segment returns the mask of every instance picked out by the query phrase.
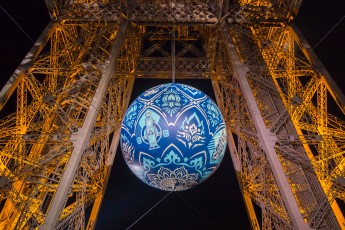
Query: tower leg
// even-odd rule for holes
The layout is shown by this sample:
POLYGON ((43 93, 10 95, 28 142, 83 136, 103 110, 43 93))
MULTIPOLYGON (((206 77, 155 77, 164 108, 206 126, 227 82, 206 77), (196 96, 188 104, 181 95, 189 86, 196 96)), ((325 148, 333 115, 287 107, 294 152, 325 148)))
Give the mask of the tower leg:
MULTIPOLYGON (((107 174, 104 186, 101 192, 97 197, 94 202, 89 220, 88 219, 87 230, 92 230, 95 228, 97 219, 99 214, 103 199, 105 195, 107 184, 109 180, 111 171, 114 161, 120 138, 120 129, 118 129, 115 133, 113 137, 108 155, 109 155, 107 165, 106 163, 107 169, 107 174)), ((128 80, 129 82, 127 86, 127 90, 126 91, 124 101, 125 99, 123 111, 124 110, 125 111, 128 106, 134 83, 134 77, 133 77, 128 80)))
POLYGON ((240 61, 234 45, 224 23, 222 30, 222 36, 231 60, 235 78, 237 79, 239 83, 248 107, 256 129, 258 133, 259 143, 265 152, 267 158, 283 199, 294 229, 310 229, 308 225, 304 221, 286 176, 274 148, 275 142, 279 139, 267 129, 259 108, 247 79, 247 72, 249 72, 248 66, 240 61))
MULTIPOLYGON (((254 209, 251 198, 244 191, 241 185, 242 185, 241 176, 241 164, 238 158, 238 155, 235 142, 232 135, 230 127, 227 124, 227 128, 228 146, 230 151, 230 155, 233 163, 236 174, 237 179, 240 186, 241 191, 243 199, 246 205, 246 209, 249 217, 252 228, 252 229, 256 230, 260 230, 260 226, 255 212, 254 209)), ((224 114, 224 110, 222 102, 226 100, 221 93, 218 83, 218 81, 214 78, 216 77, 212 77, 212 84, 217 103, 218 107, 224 114)))
POLYGON ((103 70, 103 74, 91 103, 83 125, 78 131, 71 141, 72 141, 74 148, 65 169, 56 192, 54 196, 50 207, 44 222, 44 224, 39 228, 43 230, 54 229, 60 215, 61 211, 65 204, 67 196, 79 165, 83 152, 87 148, 92 129, 97 117, 99 108, 101 107, 102 101, 107 89, 107 87, 114 72, 115 66, 120 49, 125 37, 127 26, 127 22, 123 22, 120 27, 111 50, 108 62, 103 70))

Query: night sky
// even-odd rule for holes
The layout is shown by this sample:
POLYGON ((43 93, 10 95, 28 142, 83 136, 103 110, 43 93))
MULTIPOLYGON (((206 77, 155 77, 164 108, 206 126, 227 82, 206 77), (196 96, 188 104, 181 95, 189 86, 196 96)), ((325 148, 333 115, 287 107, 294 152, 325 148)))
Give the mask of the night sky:
MULTIPOLYGON (((220 167, 210 179, 193 189, 177 193, 171 193, 160 203, 130 229, 249 229, 250 227, 228 150, 220 167)), ((135 177, 126 166, 119 148, 118 150, 96 229, 125 229, 130 226, 168 193, 160 191, 148 186, 135 177)), ((344 15, 344 0, 333 0, 328 3, 323 0, 304 0, 295 23, 313 48, 324 36, 344 15)), ((0 8, 1 31, 0 40, 1 61, 0 66, 0 82, 1 88, 14 71, 31 47, 33 43, 0 8)), ((344 92, 345 80, 345 18, 338 25, 314 50, 337 83, 344 92)), ((31 38, 35 41, 48 23, 50 19, 43 0, 28 1, 12 0, 2 0, 0 4, 15 20, 31 38)), ((211 83, 207 80, 177 80, 177 82, 187 84, 199 89, 214 98, 211 83)), ((145 90, 158 84, 171 81, 136 80, 133 91, 132 100, 145 90)))

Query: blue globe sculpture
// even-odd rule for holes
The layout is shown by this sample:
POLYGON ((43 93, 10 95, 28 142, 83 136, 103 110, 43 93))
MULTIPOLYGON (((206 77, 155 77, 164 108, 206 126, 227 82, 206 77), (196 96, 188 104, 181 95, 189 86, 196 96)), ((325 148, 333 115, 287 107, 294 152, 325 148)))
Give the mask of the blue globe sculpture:
POLYGON ((129 107, 123 119, 121 130, 121 146, 124 158, 127 164, 133 173, 145 183, 156 188, 167 191, 179 191, 191 188, 204 181, 212 174, 213 174, 220 164, 224 155, 227 140, 225 123, 221 114, 215 103, 206 95, 202 92, 187 85, 171 83, 157 86, 150 89, 141 94, 129 107))

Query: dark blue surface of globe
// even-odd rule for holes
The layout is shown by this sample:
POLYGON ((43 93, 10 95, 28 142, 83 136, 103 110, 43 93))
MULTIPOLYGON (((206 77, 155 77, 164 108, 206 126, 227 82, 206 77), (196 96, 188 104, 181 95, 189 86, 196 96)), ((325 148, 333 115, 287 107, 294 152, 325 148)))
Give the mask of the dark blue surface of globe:
POLYGON ((186 85, 173 83, 156 86, 150 89, 141 94, 129 107, 123 119, 121 130, 121 146, 123 155, 127 164, 133 173, 145 183, 156 188, 167 191, 179 191, 189 189, 206 180, 217 169, 221 162, 225 151, 227 138, 224 120, 216 104, 206 95, 202 92, 192 87, 186 85))

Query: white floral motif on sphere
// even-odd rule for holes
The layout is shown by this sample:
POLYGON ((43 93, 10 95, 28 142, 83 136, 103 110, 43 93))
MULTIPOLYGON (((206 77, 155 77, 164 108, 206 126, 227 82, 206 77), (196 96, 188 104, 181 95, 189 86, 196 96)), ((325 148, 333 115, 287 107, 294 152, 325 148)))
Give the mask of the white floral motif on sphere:
POLYGON ((149 178, 151 182, 149 183, 151 184, 158 187, 163 187, 170 188, 175 191, 183 190, 187 186, 192 187, 197 184, 196 179, 198 178, 198 174, 188 174, 188 171, 183 166, 181 167, 176 169, 172 171, 168 168, 160 167, 157 174, 148 174, 148 178, 149 178))

